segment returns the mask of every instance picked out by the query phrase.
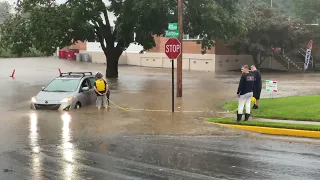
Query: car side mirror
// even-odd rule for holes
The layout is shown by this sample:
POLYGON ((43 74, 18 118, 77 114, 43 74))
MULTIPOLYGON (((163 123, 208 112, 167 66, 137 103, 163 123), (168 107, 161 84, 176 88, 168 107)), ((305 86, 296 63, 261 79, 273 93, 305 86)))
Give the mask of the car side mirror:
POLYGON ((89 91, 89 87, 84 87, 83 86, 82 91, 89 91))
POLYGON ((40 88, 43 90, 46 88, 44 87, 40 88))

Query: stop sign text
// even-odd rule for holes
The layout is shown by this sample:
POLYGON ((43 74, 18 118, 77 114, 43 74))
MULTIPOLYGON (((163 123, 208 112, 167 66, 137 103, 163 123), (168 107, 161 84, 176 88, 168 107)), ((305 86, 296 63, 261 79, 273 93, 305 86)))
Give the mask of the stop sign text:
POLYGON ((172 45, 166 45, 165 48, 165 52, 167 53, 171 52, 175 52, 175 53, 180 51, 180 45, 174 45, 170 44, 172 45))
POLYGON ((165 53, 169 59, 176 59, 180 56, 181 52, 181 45, 180 41, 176 38, 170 38, 165 44, 165 53))

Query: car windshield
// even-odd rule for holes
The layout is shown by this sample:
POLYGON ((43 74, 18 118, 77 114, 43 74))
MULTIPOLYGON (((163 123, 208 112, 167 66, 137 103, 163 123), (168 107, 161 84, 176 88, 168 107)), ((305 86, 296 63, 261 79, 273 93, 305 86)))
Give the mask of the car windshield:
POLYGON ((44 89, 43 90, 43 91, 50 92, 73 92, 77 90, 80 80, 81 79, 55 79, 44 89))

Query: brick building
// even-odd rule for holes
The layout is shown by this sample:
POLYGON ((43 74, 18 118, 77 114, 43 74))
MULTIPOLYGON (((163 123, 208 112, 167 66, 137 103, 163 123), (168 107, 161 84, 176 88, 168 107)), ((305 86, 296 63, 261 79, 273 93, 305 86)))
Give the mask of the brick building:
MULTIPOLYGON (((215 46, 211 50, 207 50, 206 54, 201 54, 201 44, 197 44, 197 38, 190 39, 186 34, 183 41, 183 70, 193 70, 213 72, 217 72, 235 70, 239 70, 242 64, 246 64, 250 65, 254 63, 250 55, 242 54, 238 55, 234 52, 230 51, 225 45, 223 41, 216 41, 215 46)), ((170 60, 167 58, 164 52, 164 45, 168 39, 164 37, 155 37, 156 46, 152 49, 142 54, 138 53, 144 48, 139 45, 131 44, 125 52, 124 51, 121 57, 120 56, 119 64, 125 64, 132 65, 149 67, 166 68, 170 68, 171 66, 170 60)), ((106 63, 106 58, 100 46, 100 42, 79 42, 74 45, 67 48, 74 49, 80 49, 80 51, 88 53, 92 57, 92 61, 96 63, 106 63)), ((278 62, 272 59, 265 61, 261 66, 261 68, 264 68, 280 70, 286 70, 286 68, 278 62)))

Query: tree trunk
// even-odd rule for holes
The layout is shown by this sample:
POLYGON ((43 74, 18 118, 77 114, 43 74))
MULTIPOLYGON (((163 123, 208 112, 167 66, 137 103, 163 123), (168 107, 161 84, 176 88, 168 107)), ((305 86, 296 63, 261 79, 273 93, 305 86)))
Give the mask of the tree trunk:
POLYGON ((251 55, 253 59, 254 65, 257 67, 255 68, 259 68, 260 64, 261 66, 260 61, 260 53, 252 53, 251 55))
POLYGON ((106 71, 106 77, 109 78, 118 78, 118 62, 120 57, 122 53, 120 53, 115 50, 111 50, 106 53, 106 62, 107 66, 106 71))

